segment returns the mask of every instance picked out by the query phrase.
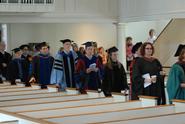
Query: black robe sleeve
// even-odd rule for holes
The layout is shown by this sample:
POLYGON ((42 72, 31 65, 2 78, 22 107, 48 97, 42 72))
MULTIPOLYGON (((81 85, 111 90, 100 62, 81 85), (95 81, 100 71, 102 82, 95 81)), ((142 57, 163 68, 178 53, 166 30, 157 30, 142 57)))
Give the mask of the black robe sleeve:
POLYGON ((112 78, 111 71, 112 73, 111 69, 108 68, 108 66, 105 66, 104 71, 104 77, 102 81, 102 85, 101 88, 103 92, 106 97, 111 96, 112 96, 111 93, 111 83, 112 79, 111 76, 112 78))
POLYGON ((39 65, 39 58, 40 57, 36 56, 33 58, 32 65, 32 76, 36 79, 36 83, 38 83, 38 82, 39 78, 38 80, 39 76, 39 68, 40 70, 39 65))
POLYGON ((122 64, 121 67, 121 74, 123 77, 122 78, 123 82, 122 83, 122 90, 129 89, 127 81, 127 75, 125 70, 122 64))
POLYGON ((7 79, 8 78, 7 75, 7 67, 10 62, 12 58, 10 54, 6 52, 5 51, 4 56, 1 52, 0 55, 0 74, 3 74, 1 75, 7 79), (5 67, 4 68, 2 64, 4 63, 8 65, 5 67))
POLYGON ((132 83, 132 92, 134 92, 137 98, 139 96, 137 95, 142 95, 143 94, 144 84, 144 78, 142 78, 141 67, 142 64, 141 63, 140 59, 137 59, 135 62, 134 66, 133 64, 132 76, 133 77, 131 77, 133 82, 132 83))
POLYGON ((9 64, 7 70, 7 74, 8 80, 12 82, 15 81, 16 78, 18 78, 19 70, 18 72, 18 67, 16 62, 12 60, 9 64))
POLYGON ((158 76, 157 77, 157 82, 159 82, 160 83, 158 88, 160 92, 159 93, 161 94, 158 94, 159 98, 159 103, 157 104, 164 104, 162 105, 166 104, 165 88, 164 81, 165 83, 165 75, 161 75, 160 72, 160 71, 164 70, 162 68, 161 62, 160 64, 159 60, 156 60, 158 66, 159 72, 158 76))

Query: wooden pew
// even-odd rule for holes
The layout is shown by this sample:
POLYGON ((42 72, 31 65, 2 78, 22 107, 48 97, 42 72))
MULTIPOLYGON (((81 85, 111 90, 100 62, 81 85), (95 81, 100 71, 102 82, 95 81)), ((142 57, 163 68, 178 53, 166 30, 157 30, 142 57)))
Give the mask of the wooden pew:
MULTIPOLYGON (((114 98, 113 97, 103 98, 105 97, 102 97, 98 98, 88 98, 79 100, 77 99, 78 100, 63 101, 51 102, 53 101, 42 103, 30 105, 18 105, 6 107, 1 107, 0 109, 3 110, 7 110, 5 111, 20 113, 32 111, 49 110, 62 108, 77 107, 91 105, 97 105, 105 103, 111 103, 115 102, 114 98)), ((137 102, 140 103, 140 101, 137 102)))
MULTIPOLYGON (((46 98, 42 100, 44 101, 42 102, 50 100, 58 101, 61 99, 59 98, 55 98, 54 96, 62 96, 60 95, 64 96, 64 95, 68 96, 68 94, 71 95, 71 94, 75 95, 77 94, 72 94, 77 92, 71 89, 70 89, 68 90, 67 91, 67 92, 51 93, 32 94, 24 95, 9 96, 5 97, 4 95, 4 97, 0 97, 0 107, 5 106, 14 105, 23 104, 27 104, 32 103, 30 104, 36 103, 34 104, 39 103, 41 103, 41 98, 46 98), (53 96, 53 97, 52 99, 51 96, 53 96), (17 100, 19 101, 16 101, 17 100), (12 102, 9 102, 10 101, 12 102)), ((104 95, 102 93, 100 94, 96 92, 93 92, 89 91, 87 95, 82 95, 82 96, 78 98, 81 99, 81 97, 86 98, 91 98, 104 97, 104 95)), ((113 96, 116 101, 125 101, 126 97, 125 99, 126 96, 118 94, 117 94, 113 95, 113 96)), ((69 100, 71 98, 64 98, 69 100)), ((72 98, 74 99, 78 99, 77 96, 76 98, 72 98)), ((73 97, 75 97, 74 95, 73 97)))
POLYGON ((22 88, 22 90, 18 91, 11 91, 13 92, 9 91, 11 92, 6 92, 0 93, 0 101, 1 101, 5 98, 3 97, 14 96, 22 95, 31 94, 43 93, 47 93, 49 91, 46 89, 41 89, 43 90, 39 89, 26 89, 22 88))
MULTIPOLYGON (((112 96, 115 97, 113 98, 117 100, 124 101, 122 100, 127 101, 128 100, 128 96, 121 93, 112 93, 112 96)), ((97 91, 93 90, 87 90, 88 95, 93 97, 96 96, 101 97, 105 97, 103 93, 104 92, 98 93, 97 91)), ((52 85, 48 85, 48 88, 49 92, 56 92, 59 90, 55 87, 57 86, 52 85)), ((79 94, 79 90, 78 92, 75 88, 67 88, 67 91, 73 92, 77 94, 79 94)))
POLYGON ((139 98, 142 102, 143 100, 142 105, 143 107, 147 106, 145 107, 150 106, 156 106, 157 104, 157 97, 151 96, 146 96, 140 95, 139 98))
POLYGON ((4 82, 0 84, 0 86, 6 85, 10 85, 11 83, 7 81, 2 81, 4 82))
POLYGON ((16 83, 17 86, 21 86, 25 87, 25 83, 21 82, 16 83))
MULTIPOLYGON (((61 108, 78 107, 90 105, 97 105, 107 103, 114 103, 119 101, 120 100, 116 101, 113 97, 106 97, 108 98, 101 97, 99 98, 90 98, 78 100, 64 101, 51 102, 53 101, 36 104, 26 105, 18 105, 5 107, 1 107, 0 109, 5 110, 11 112, 18 112, 20 113, 32 111, 49 110, 60 108, 61 110, 61 108)), ((140 100, 132 101, 133 103, 131 104, 136 104, 132 106, 135 107, 142 107, 146 106, 146 105, 143 106, 143 101, 144 103, 147 99, 147 97, 145 97, 145 99, 140 100)), ((148 104, 148 106, 153 106, 154 106, 155 100, 153 104, 152 102, 151 105, 148 104)), ((123 99, 122 102, 124 102, 123 99)), ((131 103, 131 101, 128 102, 131 103)))
MULTIPOLYGON (((55 110, 52 106, 51 109, 48 105, 48 108, 44 110, 35 110, 27 111, 19 113, 20 114, 21 114, 32 117, 37 118, 37 117, 41 118, 45 118, 50 117, 50 118, 54 116, 54 117, 59 116, 66 116, 78 114, 81 113, 79 114, 91 113, 100 112, 104 112, 108 111, 107 107, 108 108, 115 111, 118 110, 122 110, 132 108, 136 108, 143 107, 143 102, 141 101, 133 101, 125 102, 121 101, 123 102, 111 102, 107 103, 93 104, 89 105, 75 106, 70 106, 66 108, 55 108, 55 110)), ((155 102, 148 106, 153 106, 156 101, 153 101, 155 102)), ((145 98, 147 98, 146 96, 145 98)), ((144 99, 143 101, 145 101, 144 99)))
POLYGON ((10 92, 21 91, 34 90, 36 90, 34 88, 30 87, 15 87, 17 88, 12 88, 0 89, 0 94, 6 92, 10 92))
POLYGON ((42 110, 26 112, 19 113, 19 114, 35 118, 50 118, 60 116, 66 116, 82 114, 85 115, 83 114, 97 113, 109 111, 116 111, 129 109, 134 108, 138 108, 142 107, 142 102, 140 101, 131 101, 127 102, 120 102, 104 103, 96 105, 96 104, 80 106, 81 107, 73 107, 59 108, 46 110, 42 110))
MULTIPOLYGON (((143 110, 139 112, 135 112, 136 114, 131 113, 132 109, 128 115, 123 114, 122 117, 121 115, 119 120, 119 113, 114 113, 112 116, 112 112, 110 113, 106 113, 107 114, 107 118, 110 120, 108 121, 102 121, 107 119, 105 118, 106 119, 102 118, 105 117, 105 113, 104 112, 104 116, 103 116, 100 114, 95 113, 93 116, 81 115, 80 116, 76 115, 76 117, 78 116, 77 120, 75 120, 75 122, 76 124, 78 119, 83 120, 85 116, 88 118, 96 118, 98 120, 102 120, 98 122, 96 121, 90 120, 90 122, 86 122, 88 123, 99 123, 122 124, 124 123, 129 124, 134 124, 139 120, 145 118, 143 119, 145 120, 138 124, 146 124, 154 122, 156 124, 156 121, 146 121, 147 118, 153 118, 157 117, 157 118, 161 116, 176 116, 176 114, 181 114, 185 114, 185 109, 182 108, 185 108, 185 100, 173 100, 173 103, 176 105, 166 105, 165 107, 167 107, 169 106, 169 108, 161 110, 159 109, 162 109, 158 107, 163 107, 165 106, 157 106, 154 110, 156 113, 151 114, 151 113, 153 110, 147 111, 145 110, 151 107, 147 107, 143 110), (113 116, 115 115, 117 115, 117 118, 113 116), (109 118, 113 117, 112 118, 114 119, 109 119, 109 118), (130 123, 130 119, 131 121, 133 123, 130 123), (137 121, 133 121, 133 120, 137 120, 137 121), (138 114, 140 115, 135 115, 138 114), (181 111, 180 109, 181 107, 181 111), (180 110, 180 113, 179 112, 180 110), (177 112, 179 113, 176 113, 177 112), (145 121, 147 122, 144 122, 145 121)), ((157 123, 159 123, 160 124, 160 121, 162 119, 158 119, 157 123)), ((62 116, 64 117, 60 117, 65 119, 68 116, 62 116)), ((74 115, 70 117, 73 118, 75 118, 75 115, 74 115)), ((58 117, 55 117, 55 119, 57 118, 58 120, 56 121, 59 121, 59 119, 58 117)), ((83 121, 79 123, 86 123, 83 121)), ((65 122, 64 120, 61 122, 65 122)), ((166 123, 167 123, 166 119, 165 122, 166 123)), ((162 124, 164 124, 164 122, 161 123, 162 124)), ((142 109, 144 108, 139 108, 142 109)), ((49 118, 44 118, 47 119, 49 118)), ((170 123, 172 124, 171 121, 170 123)), ((52 119, 51 117, 50 119, 52 119)))
POLYGON ((72 95, 71 93, 67 92, 55 92, 51 93, 49 92, 45 92, 47 93, 43 93, 31 94, 20 95, 6 96, 1 96, 0 99, 0 103, 2 101, 17 100, 29 99, 40 98, 46 98, 58 96, 64 96, 64 95, 68 96, 69 95, 67 94, 72 95))
POLYGON ((24 86, 12 85, 1 85, 0 88, 0 90, 5 89, 9 89, 20 88, 24 86))
MULTIPOLYGON (((37 110, 46 110, 59 108, 74 107, 76 106, 77 107, 88 105, 96 105, 104 103, 108 103, 119 102, 119 99, 118 101, 113 98, 114 97, 110 97, 104 98, 105 97, 100 97, 98 98, 89 98, 85 99, 66 101, 61 101, 53 102, 52 104, 52 101, 43 103, 27 105, 17 105, 5 107, 1 107, 0 109, 5 110, 11 112, 27 112, 37 110)), ((144 98, 143 96, 142 100, 138 101, 133 101, 140 104, 134 106, 134 107, 138 106, 136 107, 146 107, 146 105, 142 103, 144 102, 148 99, 151 99, 151 97, 145 97, 145 100, 144 98)), ((154 106, 155 100, 153 104, 152 102, 151 105, 147 104, 149 105, 147 106, 154 106)), ((123 103, 123 100, 122 101, 123 103)))
POLYGON ((33 98, 29 98, 28 95, 26 95, 25 94, 23 99, 17 99, 11 100, 11 96, 9 100, 4 101, 0 101, 0 107, 4 107, 18 105, 22 105, 35 104, 49 102, 65 101, 76 100, 80 100, 90 98, 97 98, 97 96, 92 97, 94 96, 84 95, 66 95, 62 93, 49 93, 50 96, 43 94, 40 95, 40 98, 38 95, 40 94, 35 95, 33 95, 38 97, 35 97, 35 99, 32 94, 31 97, 33 98), (27 96, 27 98, 25 97, 26 96, 27 96))
MULTIPOLYGON (((29 98, 29 100, 27 99, 11 100, 11 99, 0 102, 0 104, 1 108, 3 106, 9 106, 8 103, 8 102, 12 104, 10 105, 11 107, 13 102, 15 102, 13 103, 19 105, 17 106, 26 105, 23 101, 25 100, 25 102, 29 102, 30 105, 33 104, 37 104, 38 102, 40 100, 40 103, 44 102, 42 101, 46 102, 43 100, 46 100, 46 98, 44 98, 42 99, 35 100, 35 99, 30 100, 29 98), (32 100, 34 101, 38 101, 35 103, 34 102, 32 103, 32 100), (2 105, 1 103, 3 102, 5 105, 2 105), (6 105, 5 103, 6 101, 6 105)), ((75 100, 77 101, 81 99, 85 99, 80 97, 79 96, 88 96, 85 98, 91 98, 102 97, 105 95, 99 94, 96 92, 88 92, 88 95, 78 95, 78 98, 73 96, 77 96, 77 95, 73 95, 69 96, 69 95, 65 97, 64 96, 61 98, 59 99, 63 99, 61 100, 66 102, 66 106, 67 104, 66 100, 69 101, 71 101, 72 104, 72 101, 70 100, 75 100), (63 98, 67 98, 67 97, 69 98, 64 100, 63 98), (74 97, 75 99, 70 99, 73 98, 74 97)), ((115 98, 118 100, 123 101, 123 96, 118 94, 114 95, 112 95, 116 97, 112 99, 114 100, 112 101, 115 101, 115 98)), ((51 100, 51 98, 48 102, 52 103, 56 101, 56 99, 51 100)), ((3 98, 7 98, 6 96, 3 98)), ((67 90, 69 91, 72 89, 67 90)), ((102 106, 101 108, 103 108, 102 106)), ((53 109, 52 107, 51 109, 53 109)), ((74 109, 74 106, 73 107, 74 109)))
POLYGON ((10 121, 6 121, 0 122, 0 124, 19 124, 19 121, 17 120, 12 120, 10 121))
POLYGON ((103 112, 99 112, 88 114, 81 114, 70 116, 60 116, 48 118, 43 118, 44 120, 55 123, 65 123, 70 124, 74 123, 77 124, 92 123, 96 123, 108 121, 112 121, 124 119, 129 119, 143 117, 147 117, 159 115, 164 114, 171 114, 175 112, 175 108, 174 105, 165 105, 161 106, 147 107, 140 108, 128 109, 124 110, 112 111, 107 108, 110 111, 103 112))
POLYGON ((49 93, 47 89, 44 89, 36 91, 38 92, 37 95, 35 95, 32 93, 22 94, 22 95, 20 94, 24 92, 21 92, 19 93, 20 95, 17 94, 17 95, 4 96, 0 97, 0 101, 13 100, 23 99, 34 98, 38 98, 50 96, 55 96, 64 95, 68 95, 69 94, 70 95, 74 93, 68 92, 62 92, 54 93, 56 92, 52 93, 49 93))
MULTIPOLYGON (((184 124, 185 120, 185 112, 181 112, 179 113, 167 114, 163 114, 155 116, 146 117, 140 118, 129 119, 121 120, 114 121, 110 121, 99 123, 97 124, 184 124)), ((96 124, 94 123, 88 123, 91 124, 96 124)))
POLYGON ((10 84, 6 83, 8 84, 2 83, 0 83, 0 88, 2 86, 6 86, 11 84, 9 83, 10 84))
POLYGON ((172 100, 172 103, 176 105, 175 106, 176 113, 181 112, 185 112, 185 100, 179 100, 176 99, 172 100))
MULTIPOLYGON (((129 119, 125 119, 114 121, 101 122, 104 124, 132 124, 138 123, 147 124, 157 124, 155 123, 162 124, 167 124, 165 123, 172 124, 182 124, 185 120, 184 115, 185 117, 185 100, 175 100, 177 99, 173 100, 172 101, 175 106, 175 113, 169 114, 163 114, 149 117, 145 117, 129 119)), ((100 122, 99 124, 101 124, 100 122)))
POLYGON ((19 124, 54 124, 43 120, 40 120, 28 117, 23 116, 13 113, 8 112, 1 110, 0 111, 0 123, 6 122, 5 123, 9 121, 11 122, 17 120, 19 124))

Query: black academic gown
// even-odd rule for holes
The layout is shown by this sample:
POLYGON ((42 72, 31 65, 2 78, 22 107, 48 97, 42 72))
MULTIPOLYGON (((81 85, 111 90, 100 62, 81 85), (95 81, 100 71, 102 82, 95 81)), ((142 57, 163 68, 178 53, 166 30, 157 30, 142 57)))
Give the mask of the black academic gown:
POLYGON ((1 73, 3 77, 7 78, 7 67, 3 67, 2 63, 3 65, 3 63, 7 64, 8 67, 9 62, 10 62, 12 57, 11 56, 10 54, 6 52, 3 54, 0 52, 0 75, 1 73))
POLYGON ((160 71, 162 70, 162 67, 159 61, 156 59, 155 58, 149 59, 142 57, 138 59, 137 60, 133 66, 132 77, 132 90, 138 95, 143 95, 154 96, 158 97, 158 104, 165 104, 166 100, 165 102, 164 85, 164 76, 160 75, 160 71), (157 80, 156 83, 150 83, 152 84, 144 88, 144 78, 142 76, 148 73, 150 76, 155 75, 157 76, 157 80))
MULTIPOLYGON (((25 85, 27 86, 31 86, 31 83, 30 85, 29 81, 32 75, 30 73, 29 75, 30 68, 30 64, 32 64, 31 60, 30 62, 28 56, 21 55, 23 56, 20 57, 24 60, 24 64, 25 72, 24 70, 25 74, 24 73, 25 77, 25 85)), ((31 69, 32 71, 32 68, 31 69)))
POLYGON ((111 92, 121 92, 121 90, 129 89, 127 82, 126 73, 124 68, 122 64, 121 63, 120 68, 118 64, 119 63, 116 63, 112 62, 112 68, 109 67, 107 63, 104 69, 104 76, 102 84, 102 91, 104 92, 105 96, 111 96, 111 92))
POLYGON ((33 67, 32 70, 32 76, 34 76, 36 80, 36 84, 37 83, 41 85, 41 88, 47 88, 46 84, 47 86, 50 82, 51 71, 52 69, 54 58, 52 56, 48 55, 39 54, 39 55, 34 57, 33 59, 32 66, 33 67), (47 61, 47 63, 45 63, 43 62, 42 64, 42 61, 47 61))
POLYGON ((132 86, 133 84, 132 78, 133 74, 133 67, 137 60, 138 59, 140 58, 138 57, 136 57, 136 59, 135 57, 131 63, 130 68, 130 92, 131 100, 137 100, 138 99, 138 95, 135 87, 132 86))
POLYGON ((20 64, 21 68, 19 68, 18 64, 17 59, 13 59, 9 64, 7 69, 7 73, 8 79, 12 84, 15 84, 15 80, 17 79, 21 79, 22 82, 25 82, 26 80, 26 75, 25 77, 26 71, 25 60, 24 59, 20 59, 20 64), (22 75, 20 74, 22 71, 22 75))

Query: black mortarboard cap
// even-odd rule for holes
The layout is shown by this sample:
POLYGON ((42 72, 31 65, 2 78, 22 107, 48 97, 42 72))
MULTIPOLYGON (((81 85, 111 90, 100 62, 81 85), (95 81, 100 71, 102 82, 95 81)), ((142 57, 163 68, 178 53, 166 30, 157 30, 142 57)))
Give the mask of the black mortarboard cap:
POLYGON ((29 45, 25 44, 24 44, 19 47, 21 50, 25 48, 26 46, 29 50, 29 45))
POLYGON ((35 48, 38 52, 40 49, 40 43, 36 43, 35 48))
POLYGON ((137 42, 132 48, 132 53, 134 53, 141 47, 142 43, 143 42, 137 42))
POLYGON ((45 42, 41 42, 39 45, 40 49, 45 46, 48 46, 49 47, 47 43, 45 42))
POLYGON ((42 42, 37 44, 36 43, 35 48, 38 52, 42 47, 47 46, 49 49, 49 45, 45 42, 42 42))
POLYGON ((68 39, 63 39, 65 40, 61 40, 59 41, 63 43, 63 44, 67 42, 71 42, 69 43, 74 42, 72 40, 68 39))
POLYGON ((113 52, 117 52, 119 50, 114 46, 105 51, 109 54, 111 54, 113 52))
POLYGON ((15 53, 16 53, 22 50, 19 48, 15 48, 11 50, 15 53))
POLYGON ((88 41, 88 42, 82 44, 83 46, 84 44, 86 48, 89 47, 93 46, 93 42, 92 41, 88 41))
POLYGON ((185 45, 181 44, 178 46, 178 47, 174 56, 176 57, 179 56, 183 48, 184 49, 185 49, 185 45))
POLYGON ((96 47, 97 47, 97 42, 92 42, 93 46, 96 47))

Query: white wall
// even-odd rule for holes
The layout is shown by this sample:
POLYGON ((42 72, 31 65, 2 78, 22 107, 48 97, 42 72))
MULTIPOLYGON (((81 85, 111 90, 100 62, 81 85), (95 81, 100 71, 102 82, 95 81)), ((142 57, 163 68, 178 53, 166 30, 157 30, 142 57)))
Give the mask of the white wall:
POLYGON ((102 47, 107 48, 111 46, 116 45, 116 29, 115 25, 111 24, 107 24, 97 23, 99 24, 91 23, 70 23, 52 24, 48 24, 44 23, 46 24, 9 24, 9 37, 8 35, 9 43, 9 50, 13 48, 17 47, 24 43, 36 42, 45 41, 50 43, 52 55, 53 54, 61 47, 61 42, 60 44, 59 40, 67 38, 69 38, 73 40, 79 44, 81 44, 87 41, 88 40, 92 40, 97 42, 99 46, 104 46, 102 47))
POLYGON ((55 11, 46 13, 11 13, 0 13, 0 22, 3 23, 50 23, 73 22, 130 22, 154 20, 159 20, 175 18, 184 18, 185 16, 185 7, 184 9, 185 1, 183 0, 171 0, 169 3, 169 0, 114 0, 55 0, 56 2, 55 7, 55 11))
POLYGON ((30 42, 32 41, 32 37, 33 39, 34 37, 33 33, 34 35, 33 27, 34 29, 33 25, 27 24, 8 24, 8 51, 9 51, 14 48, 17 47, 19 47, 22 43, 26 42, 30 42))
MULTIPOLYGON (((111 46, 116 45, 117 38, 116 31, 116 25, 111 24, 107 23, 104 24, 100 23, 60 23, 55 24, 51 23, 40 23, 34 24, 36 23, 26 24, 27 23, 19 24, 14 23, 16 24, 8 24, 8 50, 12 49, 19 46, 24 43, 37 42, 46 41, 47 43, 48 41, 51 46, 51 51, 53 55, 60 47, 62 43, 58 42, 60 39, 69 38, 73 40, 79 44, 80 45, 84 42, 88 40, 90 40, 97 41, 99 46, 104 46, 105 49, 110 47, 111 46)), ((152 28, 156 30, 157 35, 160 33, 169 21, 170 20, 164 20, 160 21, 148 21, 136 22, 126 23, 126 36, 131 36, 133 39, 134 43, 142 41, 143 43, 148 37, 148 31, 152 28)))
POLYGON ((126 36, 131 36, 133 39, 133 43, 140 42, 145 42, 149 36, 149 34, 148 33, 151 28, 154 29, 155 29, 156 33, 156 35, 157 37, 160 33, 168 23, 171 20, 163 20, 159 21, 146 21, 134 22, 126 23, 126 36))
POLYGON ((140 21, 155 20, 159 20, 175 18, 185 18, 185 9, 184 4, 185 6, 185 1, 183 0, 144 0, 119 0, 119 21, 122 22, 140 21))
POLYGON ((117 20, 118 0, 55 0, 55 11, 47 13, 29 13, 31 12, 24 13, 16 13, 18 12, 12 13, 0 13, 0 22, 5 23, 58 23, 65 22, 63 23, 74 22, 113 22, 117 21, 117 20))

